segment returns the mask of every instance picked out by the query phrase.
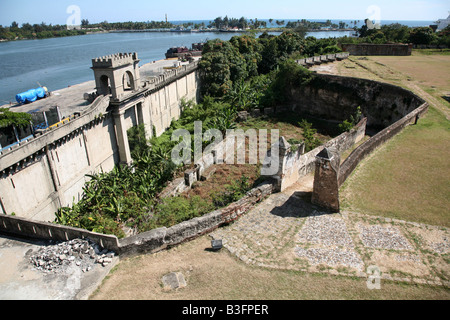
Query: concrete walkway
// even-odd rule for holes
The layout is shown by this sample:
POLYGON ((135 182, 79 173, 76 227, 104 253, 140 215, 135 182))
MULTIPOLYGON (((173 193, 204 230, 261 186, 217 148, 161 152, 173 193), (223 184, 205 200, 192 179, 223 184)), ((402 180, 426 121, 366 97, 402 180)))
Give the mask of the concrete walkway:
POLYGON ((90 272, 82 273, 81 269, 76 267, 70 268, 65 272, 61 273, 45 273, 42 271, 36 270, 30 262, 29 258, 43 247, 52 244, 47 241, 30 241, 22 240, 0 235, 0 300, 84 300, 88 299, 90 294, 98 287, 105 277, 119 260, 116 256, 111 264, 106 267, 97 264, 90 272))
MULTIPOLYGON (((89 108, 90 104, 84 99, 84 93, 91 93, 95 91, 95 81, 91 80, 86 82, 57 90, 51 91, 51 96, 44 99, 38 100, 32 103, 23 105, 18 105, 15 101, 13 105, 5 104, 7 105, 0 106, 2 108, 10 108, 11 111, 18 112, 40 112, 49 110, 50 107, 58 106, 63 117, 67 117, 74 114, 76 112, 82 112, 89 108)), ((172 67, 177 60, 170 59, 168 60, 160 60, 140 66, 141 82, 151 77, 155 77, 165 72, 164 67, 172 67)), ((94 79, 94 75, 92 72, 92 79, 94 79)))
POLYGON ((310 203, 313 177, 308 177, 285 192, 273 195, 230 226, 215 231, 211 236, 215 239, 222 239, 225 248, 247 264, 264 267, 348 276, 355 276, 365 278, 373 274, 374 270, 380 270, 382 279, 450 287, 450 268, 447 261, 450 250, 450 231, 446 228, 354 213, 328 214, 310 203))

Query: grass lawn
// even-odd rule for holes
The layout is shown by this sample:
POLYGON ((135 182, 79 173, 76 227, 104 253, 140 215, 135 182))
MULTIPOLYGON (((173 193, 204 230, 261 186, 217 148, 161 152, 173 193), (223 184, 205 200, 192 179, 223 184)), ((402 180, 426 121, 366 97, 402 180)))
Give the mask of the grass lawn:
POLYGON ((355 75, 366 78, 387 82, 407 88, 424 98, 430 105, 429 113, 414 126, 410 126, 379 149, 362 162, 341 189, 340 196, 344 210, 352 211, 442 226, 450 226, 449 212, 450 204, 450 167, 447 158, 450 153, 450 124, 448 118, 450 104, 445 99, 450 93, 450 79, 448 72, 450 65, 450 58, 448 51, 440 52, 433 50, 414 50, 411 57, 370 57, 364 58, 352 57, 337 68, 337 73, 349 76, 355 75))
POLYGON ((429 113, 415 126, 410 126, 383 146, 361 163, 355 171, 342 187, 340 195, 344 210, 376 215, 429 224, 450 227, 449 215, 450 201, 450 169, 448 158, 450 147, 450 123, 435 108, 430 108, 429 113))

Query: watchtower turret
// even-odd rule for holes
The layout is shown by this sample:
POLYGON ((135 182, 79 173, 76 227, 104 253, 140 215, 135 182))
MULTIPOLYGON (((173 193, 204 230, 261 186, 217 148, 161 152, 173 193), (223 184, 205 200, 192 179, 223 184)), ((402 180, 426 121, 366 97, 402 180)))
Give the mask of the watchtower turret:
POLYGON ((123 95, 128 91, 136 91, 139 89, 140 85, 139 61, 137 53, 119 53, 112 55, 92 59, 92 68, 94 72, 97 92, 100 95, 106 95, 111 94, 113 100, 120 100, 123 95))

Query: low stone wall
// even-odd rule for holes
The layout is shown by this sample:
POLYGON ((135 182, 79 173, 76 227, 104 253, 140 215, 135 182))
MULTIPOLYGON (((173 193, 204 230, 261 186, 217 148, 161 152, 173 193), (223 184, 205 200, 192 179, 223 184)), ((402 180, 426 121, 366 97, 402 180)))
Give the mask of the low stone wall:
POLYGON ((316 163, 316 155, 320 153, 324 148, 334 148, 340 154, 349 149, 356 143, 362 140, 365 136, 367 119, 363 118, 351 131, 344 133, 322 145, 304 154, 304 147, 300 144, 295 152, 292 151, 292 146, 284 142, 282 147, 280 147, 279 169, 277 174, 273 176, 268 176, 274 181, 275 189, 282 192, 294 184, 301 178, 314 171, 316 163))
POLYGON ((13 216, 5 215, 0 214, 0 233, 20 237, 35 239, 62 241, 67 241, 75 239, 83 239, 87 238, 97 243, 104 248, 117 252, 119 248, 119 242, 116 236, 101 234, 77 228, 68 227, 51 223, 41 222, 26 219, 13 216))
POLYGON ((359 56, 411 56, 413 44, 369 44, 365 43, 363 44, 341 44, 342 50, 348 52, 352 55, 359 56))
POLYGON ((339 187, 343 184, 357 166, 363 159, 377 148, 396 135, 406 127, 412 123, 417 123, 418 119, 428 111, 428 103, 423 103, 421 106, 390 126, 386 128, 371 138, 353 151, 341 165, 338 182, 339 187))
POLYGON ((341 61, 348 58, 350 53, 346 52, 341 52, 343 53, 330 54, 312 57, 296 60, 297 63, 307 68, 309 68, 315 65, 319 65, 325 63, 337 61, 341 61))
POLYGON ((122 256, 127 256, 145 253, 153 253, 191 240, 213 231, 223 225, 230 223, 249 211, 255 205, 271 194, 273 190, 273 186, 269 183, 265 183, 247 193, 242 199, 223 208, 212 212, 201 217, 184 222, 169 228, 161 228, 157 229, 120 240, 119 254, 122 256))
POLYGON ((4 234, 23 238, 40 239, 60 241, 66 241, 74 239, 83 239, 88 238, 92 241, 97 243, 106 249, 111 250, 123 256, 130 256, 145 253, 153 253, 191 240, 213 231, 221 226, 232 222, 247 212, 256 204, 260 202, 274 191, 271 183, 265 183, 248 192, 242 199, 223 208, 212 212, 201 217, 190 220, 168 228, 160 228, 119 240, 116 236, 100 234, 81 229, 68 227, 44 222, 39 222, 7 215, 0 215, 0 234, 4 234))

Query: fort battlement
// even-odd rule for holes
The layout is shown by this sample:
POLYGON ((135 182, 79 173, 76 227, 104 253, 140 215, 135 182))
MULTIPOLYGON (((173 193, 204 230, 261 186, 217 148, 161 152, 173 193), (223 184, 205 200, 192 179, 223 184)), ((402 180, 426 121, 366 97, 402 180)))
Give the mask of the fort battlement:
POLYGON ((92 58, 92 62, 93 68, 116 68, 121 66, 128 65, 138 62, 139 62, 138 55, 136 52, 134 53, 119 53, 111 55, 100 57, 93 59, 92 58))

